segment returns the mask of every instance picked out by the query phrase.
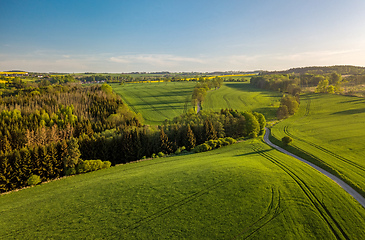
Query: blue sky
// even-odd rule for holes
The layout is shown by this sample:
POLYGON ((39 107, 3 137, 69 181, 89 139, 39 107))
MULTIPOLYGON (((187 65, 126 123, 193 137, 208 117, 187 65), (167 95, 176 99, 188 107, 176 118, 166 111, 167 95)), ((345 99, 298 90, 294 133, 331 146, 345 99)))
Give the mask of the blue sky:
POLYGON ((15 69, 44 72, 97 72, 168 71, 176 72, 189 71, 268 70, 280 70, 295 67, 326 65, 350 65, 365 66, 365 0, 269 0, 245 1, 227 0, 223 1, 209 0, 180 0, 121 0, 117 1, 105 0, 100 1, 64 0, 0 0, 0 70, 10 70, 15 69))

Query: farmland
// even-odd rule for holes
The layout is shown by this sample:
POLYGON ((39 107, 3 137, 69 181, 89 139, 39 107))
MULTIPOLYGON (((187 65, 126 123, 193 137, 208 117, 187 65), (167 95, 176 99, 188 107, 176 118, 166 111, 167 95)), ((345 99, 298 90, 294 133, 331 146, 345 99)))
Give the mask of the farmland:
POLYGON ((203 109, 210 109, 215 111, 219 111, 221 109, 229 108, 236 109, 242 111, 255 111, 264 114, 267 119, 271 120, 275 118, 277 109, 280 103, 280 99, 282 94, 276 92, 264 90, 253 87, 248 83, 225 83, 221 88, 217 90, 209 91, 203 104, 203 109))
POLYGON ((155 83, 133 84, 128 84, 122 85, 116 84, 112 84, 113 89, 117 94, 121 95, 122 99, 126 102, 131 109, 137 113, 141 113, 144 119, 146 124, 160 124, 166 119, 171 119, 176 116, 180 115, 191 108, 191 95, 196 82, 173 82, 171 83, 155 83))
POLYGON ((305 154, 307 159, 339 176, 365 196, 365 162, 364 153, 365 149, 364 145, 365 137, 364 121, 365 117, 364 105, 365 101, 364 98, 326 94, 307 94, 302 96, 300 110, 296 115, 276 125, 272 130, 273 135, 276 139, 280 139, 287 134, 294 139, 291 150, 299 154, 305 154))
POLYGON ((163 239, 180 238, 197 239, 208 238, 212 239, 255 238, 259 239, 276 238, 328 239, 365 238, 365 210, 338 186, 327 178, 304 164, 269 147, 257 139, 240 143, 209 152, 197 154, 164 158, 118 166, 108 169, 67 178, 20 191, 0 196, 1 211, 0 228, 3 238, 86 238, 163 239))
MULTIPOLYGON (((118 85, 120 84, 112 84, 114 91, 122 96, 123 100, 137 113, 141 113, 145 120, 145 124, 159 124, 166 119, 171 119, 182 114, 194 106, 191 105, 191 95, 196 82, 170 82, 168 83, 154 83, 132 84, 118 85)), ((218 111, 223 108, 232 108, 241 111, 256 111, 264 114, 267 118, 271 119, 275 118, 276 110, 279 105, 281 94, 269 91, 254 88, 247 83, 224 83, 220 89, 209 91, 203 105, 203 109, 218 111)))

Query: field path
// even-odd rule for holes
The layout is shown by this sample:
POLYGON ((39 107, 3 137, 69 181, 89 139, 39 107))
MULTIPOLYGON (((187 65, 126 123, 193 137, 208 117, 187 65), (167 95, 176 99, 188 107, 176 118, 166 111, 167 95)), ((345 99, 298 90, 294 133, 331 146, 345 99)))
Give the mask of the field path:
POLYGON ((283 153, 291 156, 309 165, 331 179, 335 182, 347 192, 355 199, 365 208, 365 198, 363 197, 351 187, 343 181, 337 177, 314 164, 289 152, 282 148, 274 144, 269 140, 270 131, 267 127, 265 132, 264 139, 264 140, 267 144, 283 153))

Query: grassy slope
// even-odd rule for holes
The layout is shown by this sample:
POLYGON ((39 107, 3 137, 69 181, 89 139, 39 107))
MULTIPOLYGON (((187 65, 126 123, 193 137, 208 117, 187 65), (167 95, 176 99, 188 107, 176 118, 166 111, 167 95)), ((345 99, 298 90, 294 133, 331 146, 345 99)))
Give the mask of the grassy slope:
MULTIPOLYGON (((182 114, 186 110, 192 108, 191 103, 191 95, 196 82, 172 82, 170 83, 157 83, 127 84, 123 86, 116 84, 111 84, 115 92, 121 95, 125 102, 136 112, 142 114, 147 124, 160 124, 166 119, 171 119, 182 114)), ((225 83, 220 89, 208 92, 205 102, 203 104, 203 109, 210 109, 217 111, 223 108, 231 108, 243 111, 250 110, 262 113, 269 119, 273 119, 276 114, 276 110, 279 105, 281 94, 251 87, 248 83, 225 83)))
POLYGON ((218 111, 221 109, 230 108, 239 110, 244 111, 248 110, 251 111, 256 111, 264 114, 267 119, 271 120, 275 118, 277 109, 279 105, 282 94, 276 92, 268 91, 252 87, 249 83, 225 83, 220 89, 208 92, 206 99, 203 103, 203 109, 213 109, 214 111, 218 111))
POLYGON ((365 197, 365 160, 364 156, 365 148, 365 130, 364 126, 365 118, 364 98, 334 95, 307 94, 301 98, 301 104, 299 112, 294 116, 276 125, 272 130, 273 136, 279 139, 286 135, 290 136, 294 139, 293 146, 302 152, 310 153, 312 160, 336 173, 349 183, 359 190, 365 197))
POLYGON ((78 238, 169 239, 173 238, 202 239, 240 239, 248 237, 256 239, 308 239, 365 238, 365 210, 336 184, 304 164, 272 149, 258 140, 252 140, 209 152, 191 155, 165 158, 119 166, 100 171, 67 178, 9 194, 0 196, 0 230, 2 238, 32 239, 37 238, 73 239, 78 238))
POLYGON ((115 84, 111 84, 115 92, 122 96, 123 100, 137 113, 141 113, 145 120, 145 124, 161 124, 166 119, 171 119, 184 113, 184 110, 191 108, 191 96, 196 82, 173 82, 169 83, 151 83, 135 84, 137 83, 123 85, 115 84))

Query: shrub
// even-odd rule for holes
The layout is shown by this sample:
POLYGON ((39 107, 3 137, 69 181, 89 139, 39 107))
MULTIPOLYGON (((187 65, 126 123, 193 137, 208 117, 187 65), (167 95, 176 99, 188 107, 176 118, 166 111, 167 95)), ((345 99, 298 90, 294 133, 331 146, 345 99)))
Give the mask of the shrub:
POLYGON ((291 137, 287 136, 286 136, 282 138, 282 141, 285 146, 289 145, 293 140, 291 137))
POLYGON ((102 169, 103 169, 111 167, 111 162, 109 161, 103 161, 102 169))
POLYGON ((66 176, 75 175, 77 172, 75 168, 66 168, 65 176, 66 174, 66 176))
POLYGON ((233 144, 237 142, 236 140, 230 137, 226 137, 225 140, 226 141, 230 144, 233 144))
POLYGON ((32 175, 28 178, 27 182, 28 186, 36 185, 40 183, 41 181, 40 176, 36 175, 32 175))
POLYGON ((158 155, 158 157, 164 157, 166 155, 162 152, 159 152, 158 155))
POLYGON ((82 173, 99 170, 102 169, 108 168, 111 166, 111 162, 110 161, 92 160, 83 160, 76 168, 76 172, 78 173, 82 173))
POLYGON ((179 147, 175 152, 175 154, 180 154, 181 153, 186 149, 185 146, 181 146, 183 147, 179 147))

